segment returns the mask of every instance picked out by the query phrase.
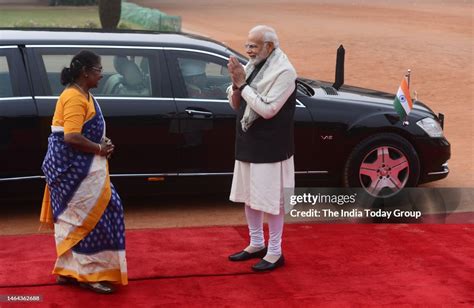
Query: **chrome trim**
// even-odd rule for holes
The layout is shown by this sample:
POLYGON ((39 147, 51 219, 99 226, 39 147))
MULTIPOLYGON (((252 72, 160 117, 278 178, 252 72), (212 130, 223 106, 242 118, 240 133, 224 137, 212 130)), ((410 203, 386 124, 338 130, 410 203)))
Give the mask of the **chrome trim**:
POLYGON ((230 172, 232 173, 160 173, 140 174, 112 174, 109 176, 114 177, 147 177, 168 176, 191 176, 212 175, 231 175, 234 173, 230 172))
POLYGON ((56 48, 91 48, 116 49, 145 49, 149 50, 158 49, 163 49, 163 47, 148 46, 118 45, 96 45, 92 44, 92 45, 88 44, 82 45, 70 45, 52 44, 48 45, 42 44, 37 45, 27 44, 29 45, 24 45, 28 48, 47 48, 51 47, 56 48))
POLYGON ((148 177, 165 176, 178 176, 178 173, 151 173, 149 174, 110 174, 111 177, 148 177))
POLYGON ((183 51, 194 52, 211 55, 216 56, 220 58, 225 60, 229 60, 229 57, 223 56, 212 52, 195 49, 189 48, 168 47, 162 47, 163 50, 172 50, 183 51))
POLYGON ((4 46, 0 46, 0 49, 17 48, 19 47, 15 45, 6 45, 4 46))
POLYGON ((0 97, 0 100, 18 100, 31 99, 34 97, 30 96, 24 96, 16 97, 12 96, 10 97, 0 97))
POLYGON ((57 99, 60 97, 58 96, 35 96, 35 99, 57 99))
POLYGON ((226 103, 230 102, 226 99, 206 99, 188 98, 176 98, 173 100, 178 101, 188 101, 205 102, 213 102, 226 103))
POLYGON ((442 167, 445 169, 443 171, 431 172, 427 173, 427 175, 433 175, 448 174, 449 172, 448 163, 444 163, 443 165, 442 163, 442 167))
MULTIPOLYGON (((183 98, 161 97, 140 97, 130 96, 126 97, 120 96, 93 96, 97 99, 114 100, 112 99, 123 100, 127 100, 131 99, 136 100, 165 100, 186 101, 207 102, 215 102, 228 103, 228 100, 208 99, 183 98)), ((41 99, 57 99, 60 97, 58 96, 37 96, 34 98, 41 99)))
POLYGON ((106 100, 115 100, 113 99, 120 100, 128 100, 132 98, 134 100, 150 100, 167 101, 174 100, 173 98, 163 97, 140 97, 130 96, 126 97, 118 96, 93 96, 97 99, 106 100))
MULTIPOLYGON (((228 103, 228 100, 206 99, 182 98, 160 97, 138 97, 130 96, 126 97, 120 96, 93 96, 97 99, 114 100, 112 99, 123 100, 127 100, 131 99, 136 100, 165 100, 186 101, 207 102, 215 102, 228 103)), ((34 98, 39 99, 57 99, 60 97, 58 96, 37 96, 34 98)))
POLYGON ((449 170, 443 170, 445 171, 433 172, 429 172, 428 175, 434 175, 445 174, 449 173, 449 170))
MULTIPOLYGON (((96 99, 101 100, 127 100, 131 99, 136 100, 149 100, 168 101, 172 100, 180 102, 207 102, 226 103, 230 102, 226 99, 209 99, 187 98, 183 98, 161 97, 141 97, 129 96, 125 97, 121 96, 95 96, 96 99)), ((35 96, 35 99, 58 99, 60 96, 35 96)), ((305 108, 307 107, 297 99, 296 102, 296 108, 305 108)), ((22 97, 13 99, 21 99, 25 98, 30 99, 33 97, 22 97)))
MULTIPOLYGON (((128 177, 126 176, 135 177, 164 176, 214 176, 229 175, 233 175, 233 172, 213 172, 209 173, 159 173, 153 174, 155 173, 149 174, 111 174, 111 177, 128 177)), ((297 171, 294 173, 299 174, 326 174, 330 172, 326 171, 297 171)))
POLYGON ((179 173, 178 177, 179 176, 218 176, 229 175, 233 175, 233 172, 225 172, 219 173, 215 172, 217 173, 179 173))
POLYGON ((297 99, 296 100, 296 107, 299 108, 305 108, 307 107, 303 104, 297 99))
MULTIPOLYGON (((146 177, 169 176, 222 176, 233 175, 233 172, 216 172, 212 173, 155 173, 133 174, 110 174, 111 177, 146 177)), ((0 178, 0 182, 13 181, 21 180, 44 179, 46 176, 27 176, 24 177, 0 178)), ((327 174, 329 171, 296 171, 295 174, 327 174)))
POLYGON ((202 111, 191 109, 185 109, 185 112, 189 115, 193 115, 195 114, 200 115, 211 116, 214 114, 211 112, 206 111, 202 111))
POLYGON ((33 45, 24 45, 28 48, 47 48, 51 47, 56 48, 91 48, 114 49, 131 49, 154 50, 170 50, 185 51, 194 52, 211 55, 216 56, 223 59, 227 60, 230 58, 225 56, 211 52, 197 49, 189 48, 169 47, 147 46, 139 46, 117 45, 43 45, 45 44, 39 45, 33 45))
POLYGON ((0 178, 0 182, 7 181, 27 180, 36 179, 43 179, 46 177, 44 176, 25 176, 27 177, 22 177, 4 178, 0 178))
MULTIPOLYGON (((138 100, 147 100, 170 101, 174 100, 174 98, 166 97, 141 97, 129 96, 125 97, 121 96, 93 96, 97 99, 104 100, 115 100, 113 99, 120 100, 131 100, 129 99, 138 100)), ((60 97, 58 96, 37 96, 34 98, 39 99, 57 99, 60 97)))

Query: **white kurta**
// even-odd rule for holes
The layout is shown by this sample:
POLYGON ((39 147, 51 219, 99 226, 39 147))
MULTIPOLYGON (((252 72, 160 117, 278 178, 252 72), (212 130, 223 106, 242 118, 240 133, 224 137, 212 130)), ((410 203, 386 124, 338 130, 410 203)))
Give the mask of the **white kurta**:
POLYGON ((294 175, 294 163, 293 156, 288 159, 280 162, 270 163, 254 163, 244 162, 236 160, 235 162, 233 178, 230 196, 230 200, 234 202, 242 202, 249 206, 253 209, 262 211, 270 214, 277 215, 284 204, 284 188, 294 188, 295 184, 294 175))
MULTIPOLYGON (((230 200, 236 202, 242 202, 254 209, 275 215, 279 214, 281 209, 284 205, 285 188, 293 189, 295 185, 294 174, 294 164, 293 155, 284 161, 270 163, 252 163, 236 160, 234 170, 230 200)), ((295 89, 296 72, 284 53, 280 50, 275 50, 273 54, 275 63, 265 71, 265 76, 257 83, 257 90, 247 85, 240 94, 254 112, 264 119, 270 119, 278 113, 295 89)), ((239 109, 232 99, 234 92, 230 85, 227 92, 230 105, 235 110, 239 109)))

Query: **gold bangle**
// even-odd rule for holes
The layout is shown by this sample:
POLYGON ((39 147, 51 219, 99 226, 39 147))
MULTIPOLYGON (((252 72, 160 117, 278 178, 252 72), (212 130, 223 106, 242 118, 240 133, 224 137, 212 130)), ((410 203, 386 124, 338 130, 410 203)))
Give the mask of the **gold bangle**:
POLYGON ((102 154, 101 153, 101 149, 102 150, 101 144, 97 144, 99 145, 99 151, 98 155, 102 154))

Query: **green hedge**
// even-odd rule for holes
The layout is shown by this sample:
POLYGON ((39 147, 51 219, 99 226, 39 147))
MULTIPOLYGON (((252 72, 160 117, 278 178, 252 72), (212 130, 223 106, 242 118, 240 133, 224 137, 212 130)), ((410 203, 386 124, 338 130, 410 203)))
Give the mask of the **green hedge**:
POLYGON ((66 5, 73 6, 79 6, 92 5, 96 5, 98 4, 98 0, 49 0, 49 5, 52 6, 66 5))

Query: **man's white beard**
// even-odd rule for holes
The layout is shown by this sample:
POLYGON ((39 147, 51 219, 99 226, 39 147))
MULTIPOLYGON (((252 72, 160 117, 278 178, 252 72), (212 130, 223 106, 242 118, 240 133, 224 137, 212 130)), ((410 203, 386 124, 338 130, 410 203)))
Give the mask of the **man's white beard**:
POLYGON ((268 56, 267 54, 266 56, 265 50, 262 50, 260 53, 255 56, 255 58, 250 58, 249 62, 253 65, 257 65, 267 58, 268 56))
POLYGON ((253 65, 255 66, 259 64, 263 59, 257 56, 254 58, 250 58, 249 62, 253 65))

